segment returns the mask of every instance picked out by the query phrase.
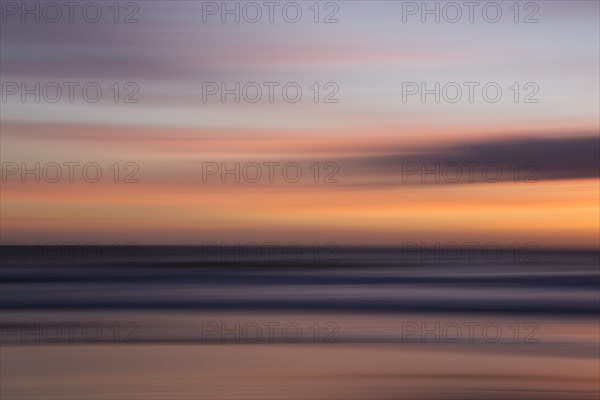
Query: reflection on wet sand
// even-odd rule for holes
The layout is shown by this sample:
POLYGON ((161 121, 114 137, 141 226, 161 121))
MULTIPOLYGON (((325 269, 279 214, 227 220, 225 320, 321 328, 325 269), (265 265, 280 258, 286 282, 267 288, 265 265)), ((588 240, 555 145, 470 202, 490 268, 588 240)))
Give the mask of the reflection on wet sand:
POLYGON ((598 399, 598 361, 590 358, 533 356, 510 353, 505 355, 465 348, 455 349, 448 345, 247 345, 130 345, 117 345, 12 347, 3 349, 3 381, 2 398, 9 399, 223 399, 497 399, 598 399))

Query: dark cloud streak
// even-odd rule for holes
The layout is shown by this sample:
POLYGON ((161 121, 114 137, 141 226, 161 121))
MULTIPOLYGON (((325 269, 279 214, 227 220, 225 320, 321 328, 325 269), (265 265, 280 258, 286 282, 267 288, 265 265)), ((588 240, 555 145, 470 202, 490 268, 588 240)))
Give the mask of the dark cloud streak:
MULTIPOLYGON (((474 168, 473 181, 478 182, 484 181, 479 173, 486 164, 494 163, 500 166, 503 172, 502 176, 498 181, 514 181, 514 166, 518 165, 521 170, 521 180, 527 176, 540 181, 566 179, 596 178, 600 177, 600 141, 598 136, 588 135, 584 136, 544 139, 546 138, 531 138, 485 141, 427 149, 411 153, 402 152, 380 155, 347 159, 340 163, 341 171, 352 171, 366 179, 373 176, 398 177, 393 180, 402 184, 403 167, 407 183, 436 183, 433 174, 423 181, 420 173, 424 166, 433 170, 437 164, 441 170, 452 163, 462 166, 463 174, 468 173, 468 163, 478 163, 474 168), (419 170, 415 173, 410 173, 406 170, 417 165, 419 170), (537 167, 535 173, 533 165, 537 167)), ((469 176, 464 176, 458 183, 469 183, 469 176)), ((448 175, 453 179, 455 169, 448 168, 448 175)), ((443 179, 443 173, 439 183, 453 183, 443 179)))

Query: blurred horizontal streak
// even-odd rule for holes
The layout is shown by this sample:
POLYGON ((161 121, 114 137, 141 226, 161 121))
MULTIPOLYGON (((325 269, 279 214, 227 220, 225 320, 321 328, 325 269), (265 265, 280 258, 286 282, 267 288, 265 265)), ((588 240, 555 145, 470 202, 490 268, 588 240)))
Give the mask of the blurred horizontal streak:
POLYGON ((596 361, 576 358, 555 358, 473 352, 440 352, 436 346, 426 350, 419 346, 392 346, 388 345, 366 346, 287 345, 257 346, 219 345, 215 346, 105 345, 97 346, 8 347, 3 350, 2 365, 7 367, 2 392, 3 397, 14 399, 50 399, 49 393, 60 393, 61 399, 261 399, 398 399, 472 399, 525 398, 534 400, 549 399, 597 399, 596 361), (30 363, 35 360, 36 368, 32 371, 30 363))
MULTIPOLYGON (((103 251, 109 259, 85 260, 81 254, 69 262, 62 260, 57 266, 50 258, 60 247, 2 246, 3 266, 1 270, 2 306, 4 310, 238 310, 270 312, 287 312, 402 313, 489 313, 495 315, 527 315, 596 317, 600 314, 597 289, 600 277, 597 267, 598 255, 596 251, 551 251, 525 248, 526 254, 514 255, 514 249, 505 248, 505 258, 490 260, 486 253, 473 250, 458 263, 441 257, 440 249, 416 249, 414 244, 400 248, 357 248, 320 245, 318 254, 313 247, 292 246, 296 255, 292 258, 271 248, 267 259, 263 248, 257 247, 218 247, 214 242, 201 246, 120 248, 123 257, 113 263, 110 258, 115 251, 103 251), (252 263, 247 257, 256 257, 252 263)), ((111 249, 107 246, 96 249, 111 249)))

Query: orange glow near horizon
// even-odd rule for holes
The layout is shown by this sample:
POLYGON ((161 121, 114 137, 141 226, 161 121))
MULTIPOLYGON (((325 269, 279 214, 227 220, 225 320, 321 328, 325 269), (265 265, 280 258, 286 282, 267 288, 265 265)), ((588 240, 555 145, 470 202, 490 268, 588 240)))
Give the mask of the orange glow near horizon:
POLYGON ((334 241, 341 244, 392 245, 402 241, 464 241, 485 239, 498 242, 529 241, 548 246, 561 244, 568 247, 596 248, 598 243, 598 179, 562 180, 534 183, 479 183, 456 185, 413 185, 372 188, 348 185, 312 185, 275 184, 251 185, 219 184, 203 185, 198 175, 196 183, 162 184, 52 184, 31 185, 19 183, 5 184, 3 191, 3 209, 4 241, 39 241, 74 240, 81 235, 107 240, 102 232, 117 232, 120 240, 154 244, 193 244, 199 241, 238 241, 249 242, 259 239, 266 242, 280 238, 285 227, 289 228, 284 234, 288 240, 304 243, 315 241, 334 241), (48 238, 44 233, 59 229, 60 233, 48 238), (33 230, 40 235, 30 235, 33 230))

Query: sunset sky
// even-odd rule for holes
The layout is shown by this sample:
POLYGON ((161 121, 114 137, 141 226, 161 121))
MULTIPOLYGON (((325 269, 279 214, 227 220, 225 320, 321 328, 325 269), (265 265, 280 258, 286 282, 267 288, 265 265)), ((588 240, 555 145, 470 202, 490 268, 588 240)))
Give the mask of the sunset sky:
POLYGON ((97 24, 82 23, 26 24, 8 18, 1 31, 1 81, 34 84, 94 81, 106 90, 98 103, 86 102, 77 91, 75 101, 38 102, 2 92, 1 149, 3 176, 1 199, 2 241, 19 243, 85 241, 154 244, 196 244, 204 242, 332 242, 351 245, 396 245, 403 242, 494 241, 504 244, 534 242, 542 246, 599 247, 599 61, 598 1, 541 2, 536 23, 515 23, 508 13, 497 23, 485 22, 477 12, 473 23, 421 22, 416 15, 403 22, 401 2, 339 2, 338 23, 314 23, 310 13, 293 25, 277 17, 275 23, 223 23, 213 15, 204 24, 201 2, 139 2, 138 23, 116 24, 108 18, 97 24), (203 163, 298 163, 305 175, 293 184, 276 175, 274 182, 221 182, 216 174, 203 183, 203 163), (300 102, 286 102, 276 88, 274 101, 235 102, 231 95, 222 103, 218 95, 203 100, 203 82, 227 83, 228 87, 251 82, 295 82, 304 90, 300 102), (102 166, 103 178, 93 184, 76 177, 73 183, 63 178, 58 183, 22 181, 19 174, 6 176, 7 163, 32 166, 36 163, 95 162, 102 166), (501 165, 503 175, 493 183, 480 178, 455 183, 421 179, 419 174, 406 178, 405 166, 427 164, 472 163, 501 165), (403 82, 428 83, 479 82, 473 103, 464 98, 455 103, 411 96, 403 102, 403 82), (128 82, 138 85, 137 103, 114 103, 110 86, 119 82, 121 99, 129 93, 128 82), (498 103, 484 101, 480 87, 493 81, 504 90, 498 103), (532 181, 514 180, 514 164, 538 166, 532 181), (136 164, 135 183, 122 183, 126 163, 136 164), (537 102, 523 103, 534 82, 537 102), (118 161, 121 181, 114 184, 112 167, 118 161), (335 86, 338 90, 331 104, 321 101, 335 86), (310 167, 319 162, 319 182, 315 184, 310 167), (319 102, 315 103, 311 86, 320 83, 319 102), (511 87, 517 81, 520 90, 517 104, 511 87), (335 182, 323 182, 333 166, 335 182))

